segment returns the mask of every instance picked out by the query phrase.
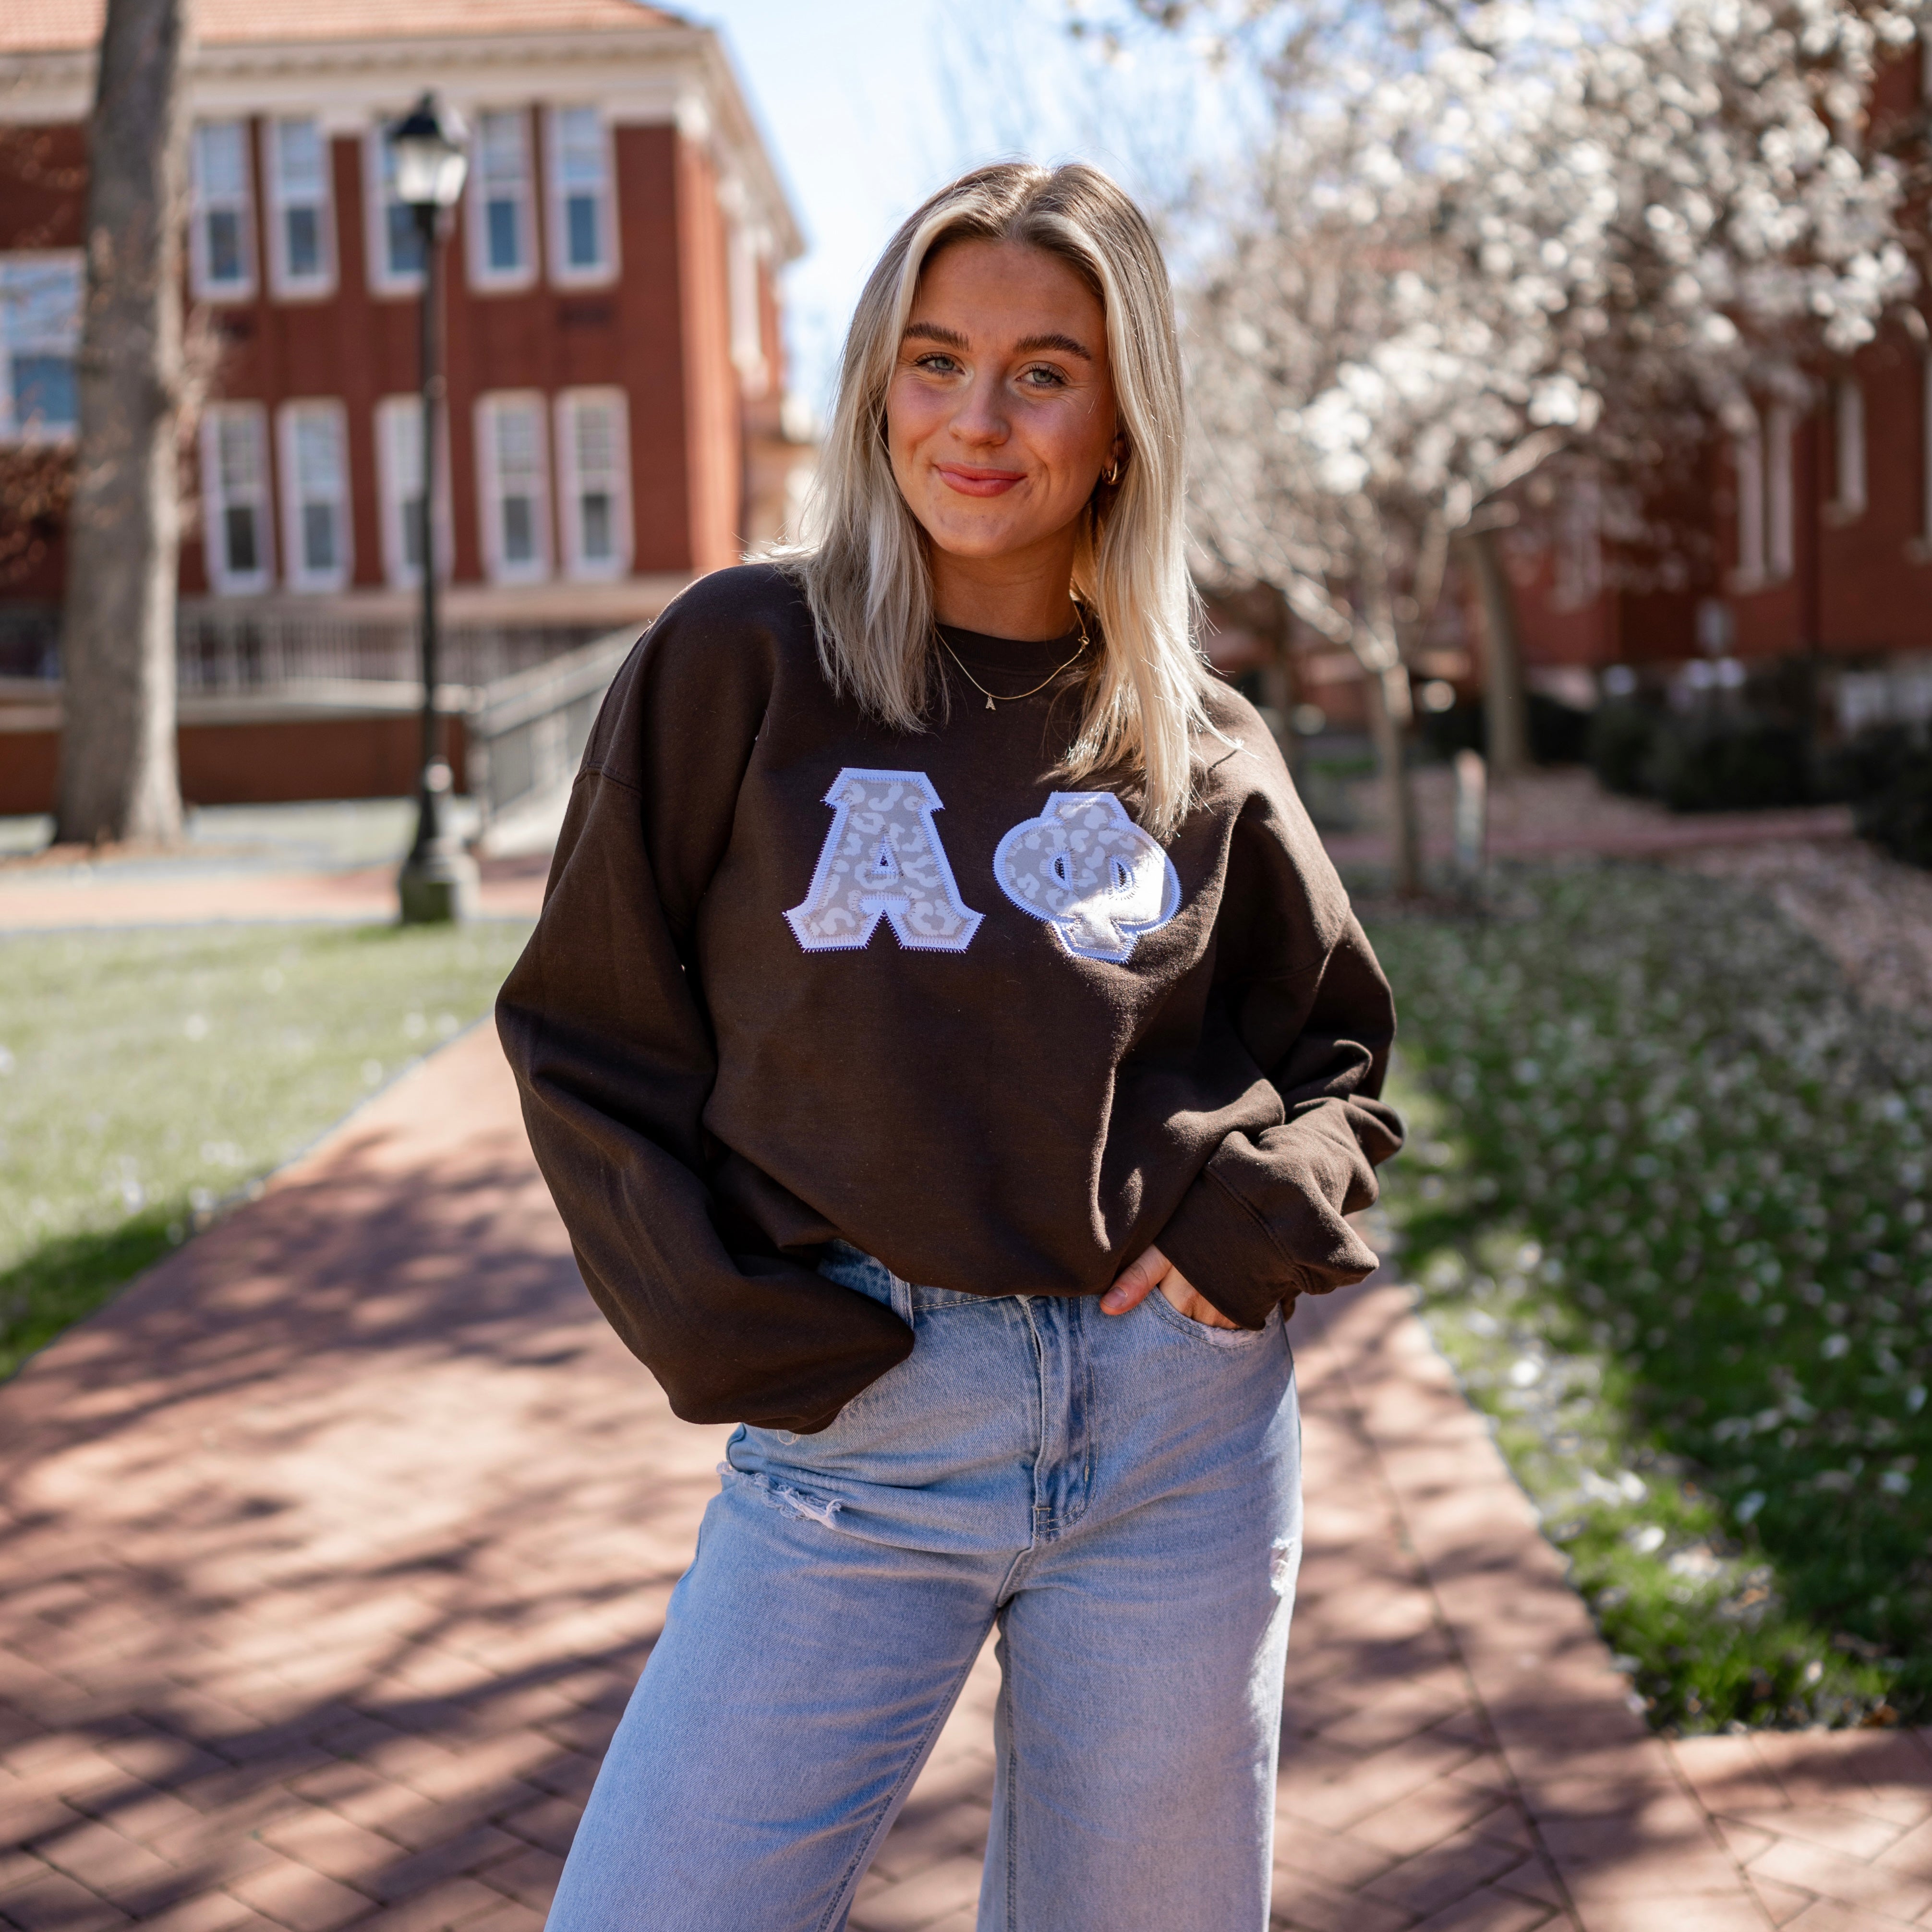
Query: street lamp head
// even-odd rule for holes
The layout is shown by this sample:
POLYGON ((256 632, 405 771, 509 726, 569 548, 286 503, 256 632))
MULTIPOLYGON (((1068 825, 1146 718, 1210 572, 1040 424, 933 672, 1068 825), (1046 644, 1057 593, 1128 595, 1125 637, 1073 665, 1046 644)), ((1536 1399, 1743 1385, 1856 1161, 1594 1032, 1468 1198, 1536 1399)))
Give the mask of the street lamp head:
POLYGON ((453 206, 460 195, 466 171, 466 127, 455 111, 440 106, 432 93, 425 93, 406 117, 387 128, 385 137, 395 158, 397 195, 403 203, 417 208, 446 209, 453 206))

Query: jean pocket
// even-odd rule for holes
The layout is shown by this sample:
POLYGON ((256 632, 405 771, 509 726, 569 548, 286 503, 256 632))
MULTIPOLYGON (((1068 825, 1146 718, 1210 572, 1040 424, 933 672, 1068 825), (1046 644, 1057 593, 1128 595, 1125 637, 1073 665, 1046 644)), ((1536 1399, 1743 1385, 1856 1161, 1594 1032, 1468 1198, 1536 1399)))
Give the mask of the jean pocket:
POLYGON ((1263 1327, 1257 1330, 1240 1328, 1222 1330, 1195 1320, 1178 1310, 1157 1286, 1147 1296, 1145 1305, 1153 1306, 1157 1318, 1171 1328, 1213 1348, 1235 1350, 1252 1348, 1262 1343, 1279 1327, 1280 1307, 1271 1310, 1263 1327))

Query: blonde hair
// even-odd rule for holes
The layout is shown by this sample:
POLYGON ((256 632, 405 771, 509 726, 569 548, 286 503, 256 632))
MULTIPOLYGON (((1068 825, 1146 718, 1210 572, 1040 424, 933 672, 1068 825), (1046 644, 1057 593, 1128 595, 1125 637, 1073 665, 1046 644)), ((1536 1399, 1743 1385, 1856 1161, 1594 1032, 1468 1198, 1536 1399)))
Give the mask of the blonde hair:
POLYGON ((817 626, 820 662, 830 683, 882 722, 905 732, 924 730, 934 704, 944 705, 925 535, 897 488, 884 436, 886 396, 922 268, 940 247, 966 238, 1022 243, 1054 255, 1070 265, 1102 301, 1125 450, 1115 484, 1099 483, 1087 508, 1071 588, 1098 620, 1102 651, 1086 683, 1078 727, 1061 770, 1074 779, 1123 768, 1139 780, 1138 820, 1158 837, 1169 835, 1187 812, 1192 777, 1192 734, 1208 725, 1202 696, 1210 676, 1191 638, 1195 601, 1184 554, 1184 392, 1168 282, 1156 238, 1137 206, 1105 173, 1078 163, 1054 169, 1012 162, 975 170, 930 197, 893 236, 866 284, 844 344, 836 401, 804 520, 805 542, 777 560, 802 586, 817 626))

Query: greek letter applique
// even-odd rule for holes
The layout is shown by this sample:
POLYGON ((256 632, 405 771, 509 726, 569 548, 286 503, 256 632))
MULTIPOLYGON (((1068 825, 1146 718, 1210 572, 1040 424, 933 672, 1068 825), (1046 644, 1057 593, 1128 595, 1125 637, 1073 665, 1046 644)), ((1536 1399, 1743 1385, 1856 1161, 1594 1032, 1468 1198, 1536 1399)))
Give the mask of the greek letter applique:
POLYGON ((1179 909, 1182 889, 1174 867, 1160 844, 1131 819, 1112 792, 1066 792, 1053 794, 1040 816, 1016 825, 1004 836, 994 854, 993 868, 999 886, 1016 907, 1051 926, 1069 952, 1078 957, 1121 963, 1129 959, 1141 934, 1166 924, 1179 909))
POLYGON ((842 769, 823 802, 836 808, 806 898, 784 916, 806 951, 864 949, 883 916, 902 946, 914 950, 964 952, 984 916, 964 904, 933 817, 943 805, 929 779, 922 772, 842 769))

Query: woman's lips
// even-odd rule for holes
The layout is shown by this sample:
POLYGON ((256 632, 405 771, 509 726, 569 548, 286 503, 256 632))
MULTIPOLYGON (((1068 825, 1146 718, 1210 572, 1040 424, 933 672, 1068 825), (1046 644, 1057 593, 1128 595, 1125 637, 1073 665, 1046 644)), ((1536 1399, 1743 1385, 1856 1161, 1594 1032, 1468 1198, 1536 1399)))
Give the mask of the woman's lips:
POLYGON ((1023 472, 945 465, 936 466, 940 478, 956 493, 973 496, 990 497, 1001 495, 1024 480, 1023 472))

